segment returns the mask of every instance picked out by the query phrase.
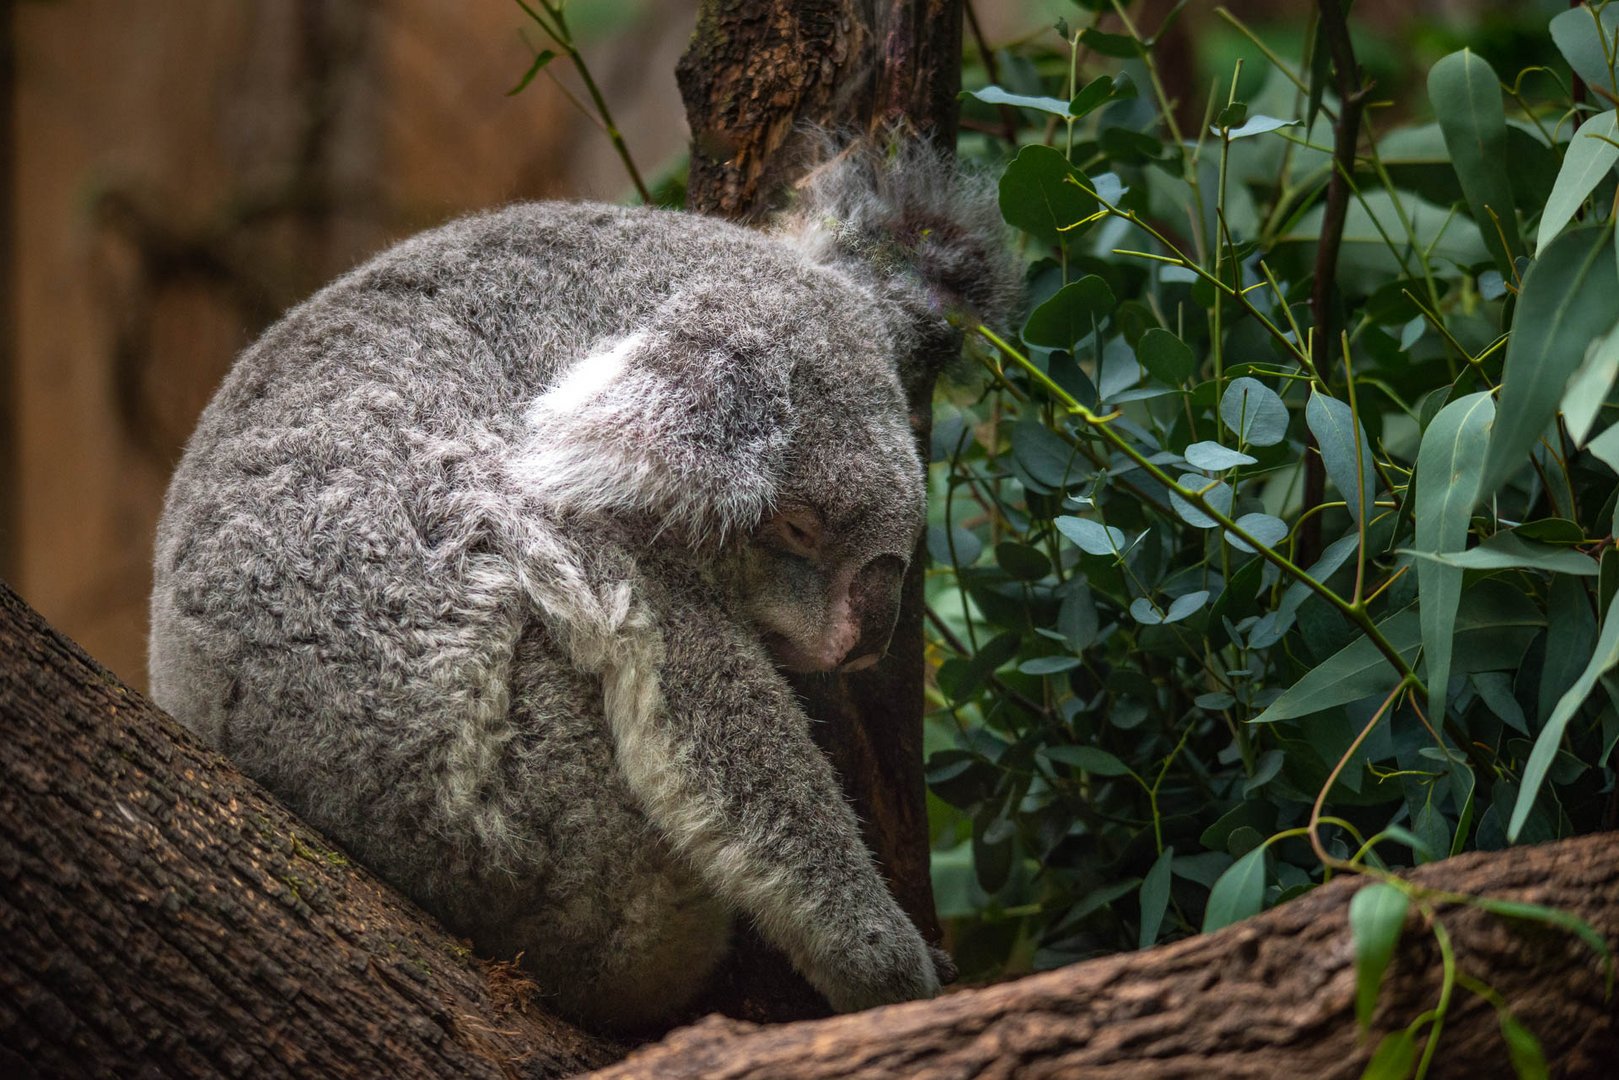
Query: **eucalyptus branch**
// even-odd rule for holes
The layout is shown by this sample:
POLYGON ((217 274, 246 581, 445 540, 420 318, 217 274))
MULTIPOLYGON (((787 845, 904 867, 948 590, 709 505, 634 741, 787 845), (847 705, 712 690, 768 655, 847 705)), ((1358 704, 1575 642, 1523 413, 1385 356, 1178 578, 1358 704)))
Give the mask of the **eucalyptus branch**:
MULTIPOLYGON (((1342 0, 1318 0, 1321 36, 1330 53, 1340 104, 1334 127, 1334 166, 1329 179, 1315 266, 1311 305, 1313 325, 1309 346, 1310 355, 1317 358, 1324 356, 1336 336, 1332 315, 1332 299, 1335 291, 1337 266, 1347 214, 1361 116, 1370 87, 1363 83, 1350 36, 1342 0)), ((1324 464, 1317 453, 1306 456, 1304 503, 1306 507, 1322 500, 1325 490, 1324 464)), ((1317 519, 1299 539, 1304 562, 1310 562, 1321 548, 1320 524, 1317 519)), ((1309 437, 1310 448, 1315 449, 1314 437, 1309 437)))
MULTIPOLYGON (((595 114, 643 202, 651 205, 653 198, 612 115, 610 108, 575 42, 566 22, 563 3, 558 0, 533 0, 539 11, 524 0, 516 0, 519 6, 567 57, 579 76, 590 98, 595 114)), ((543 66, 544 60, 538 56, 529 78, 543 66)), ((569 94, 570 99, 579 104, 576 98, 569 94)))
POLYGON ((1119 414, 1099 415, 1079 402, 1017 349, 989 328, 980 324, 974 328, 978 334, 1025 370, 1029 377, 1067 408, 1068 412, 1097 431, 1104 439, 1171 491, 1220 524, 1225 531, 1243 542, 1265 559, 1327 601, 1358 627, 1389 662, 1404 682, 1427 693, 1411 666, 1387 638, 1370 615, 1364 602, 1356 603, 1345 599, 1287 557, 1256 538, 1223 511, 1209 503, 1201 492, 1183 487, 1113 429, 1111 423, 1119 414))

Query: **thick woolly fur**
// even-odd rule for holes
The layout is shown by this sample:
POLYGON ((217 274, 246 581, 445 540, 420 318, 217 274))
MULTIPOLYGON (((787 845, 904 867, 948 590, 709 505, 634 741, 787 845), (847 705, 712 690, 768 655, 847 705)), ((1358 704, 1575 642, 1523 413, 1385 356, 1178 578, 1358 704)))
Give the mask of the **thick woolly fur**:
POLYGON ((768 235, 682 213, 581 204, 527 204, 455 222, 395 247, 295 308, 240 357, 203 416, 174 477, 158 532, 150 673, 155 698, 371 867, 492 956, 519 955, 562 1009, 606 1027, 657 1022, 690 1000, 728 948, 733 919, 751 918, 841 1010, 930 995, 939 985, 927 948, 882 883, 829 765, 764 641, 827 633, 830 586, 876 560, 907 559, 922 521, 922 481, 897 372, 902 351, 940 325, 939 289, 971 293, 971 263, 1000 242, 988 208, 949 200, 946 172, 932 165, 916 196, 939 218, 928 238, 888 233, 909 210, 882 211, 883 183, 861 158, 868 195, 829 174, 787 226, 768 235), (818 569, 757 544, 760 526, 781 507, 811 507, 827 527, 827 564, 818 569))

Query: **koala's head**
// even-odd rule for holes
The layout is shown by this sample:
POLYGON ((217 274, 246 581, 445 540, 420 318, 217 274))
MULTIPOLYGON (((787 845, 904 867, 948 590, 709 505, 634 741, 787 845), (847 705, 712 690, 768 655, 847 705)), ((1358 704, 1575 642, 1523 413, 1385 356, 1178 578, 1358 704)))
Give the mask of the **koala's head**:
MULTIPOLYGON (((794 400, 801 403, 772 507, 739 547, 742 603, 778 663, 793 671, 861 670, 874 664, 885 654, 898 612, 902 582, 924 523, 925 499, 923 474, 898 381, 887 358, 869 355, 834 366, 804 364, 794 378, 794 400)), ((832 347, 860 347, 833 339, 832 347)))

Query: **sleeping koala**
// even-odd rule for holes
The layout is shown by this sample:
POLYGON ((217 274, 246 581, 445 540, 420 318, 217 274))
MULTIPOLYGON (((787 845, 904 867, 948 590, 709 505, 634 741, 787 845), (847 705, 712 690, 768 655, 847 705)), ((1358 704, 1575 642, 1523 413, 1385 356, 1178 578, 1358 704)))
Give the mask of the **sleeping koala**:
POLYGON ((402 243, 298 305, 240 356, 205 412, 172 481, 157 535, 150 656, 153 697, 358 858, 490 955, 521 957, 566 1013, 609 1029, 653 1024, 690 1002, 728 949, 733 919, 747 916, 840 1011, 932 995, 940 986, 933 954, 884 886, 834 775, 777 665, 796 671, 855 670, 882 657, 924 513, 923 477, 902 391, 900 364, 949 335, 944 312, 960 306, 996 313, 1016 285, 993 199, 920 150, 891 157, 856 149, 813 173, 795 210, 770 233, 677 212, 576 203, 525 204, 455 222, 402 243))

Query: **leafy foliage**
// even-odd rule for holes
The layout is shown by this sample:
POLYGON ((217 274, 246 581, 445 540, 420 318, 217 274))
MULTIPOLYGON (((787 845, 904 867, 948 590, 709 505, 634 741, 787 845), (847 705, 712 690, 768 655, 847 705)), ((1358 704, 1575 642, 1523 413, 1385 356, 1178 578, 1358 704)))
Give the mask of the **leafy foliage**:
MULTIPOLYGON (((1463 49, 1438 61, 1404 125, 1383 130, 1374 112, 1352 162, 1342 253, 1324 306, 1312 302, 1338 111, 1324 59, 1270 57, 1264 80, 1235 74, 1198 129, 1183 131, 1163 97, 1149 37, 1060 27, 1052 48, 1003 59, 1003 84, 975 91, 966 112, 990 132, 1019 115, 1018 145, 972 134, 963 148, 1002 169, 1001 208, 1029 252, 1028 309, 1015 335, 981 327, 968 335, 983 372, 945 389, 934 418, 929 604, 936 691, 929 732, 936 891, 966 973, 1045 967, 1225 926, 1349 869, 1387 869, 1612 825, 1619 719, 1616 510, 1619 499, 1619 260, 1614 241, 1617 141, 1611 87, 1619 4, 1558 14, 1541 33, 1566 57, 1555 78, 1526 74, 1506 86, 1484 56, 1463 49), (1308 501, 1310 471, 1319 470, 1326 497, 1308 501), (1099 68, 1089 72, 1067 51, 1078 46, 1099 68), (1569 66, 1589 87, 1576 98, 1569 66)), ((1364 889, 1351 916, 1361 956, 1359 1015, 1367 1020, 1410 898, 1387 882, 1364 889)), ((1432 1055, 1413 1029, 1390 1035, 1375 1057, 1394 1076, 1432 1055)), ((1503 1032, 1527 1076, 1539 1047, 1503 1010, 1503 1032)))

